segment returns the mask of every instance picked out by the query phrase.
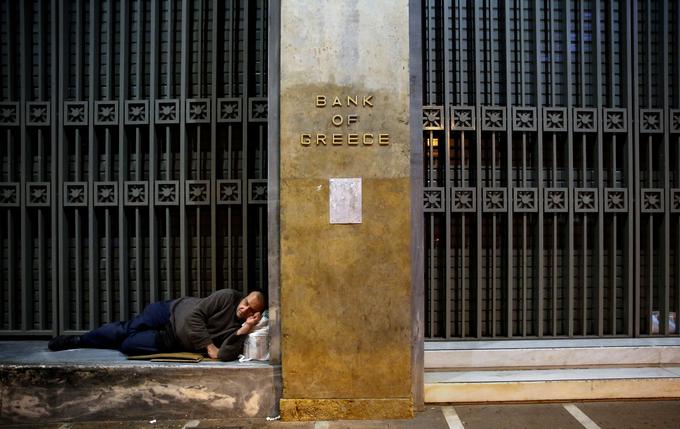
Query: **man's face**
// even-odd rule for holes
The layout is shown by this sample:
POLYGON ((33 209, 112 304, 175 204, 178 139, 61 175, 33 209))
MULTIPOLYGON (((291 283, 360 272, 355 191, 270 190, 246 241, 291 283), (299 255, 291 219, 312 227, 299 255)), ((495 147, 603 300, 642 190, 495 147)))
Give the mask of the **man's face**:
POLYGON ((250 294, 242 299, 239 304, 237 308, 236 315, 239 319, 244 320, 258 312, 262 312, 264 309, 264 305, 256 294, 250 294))

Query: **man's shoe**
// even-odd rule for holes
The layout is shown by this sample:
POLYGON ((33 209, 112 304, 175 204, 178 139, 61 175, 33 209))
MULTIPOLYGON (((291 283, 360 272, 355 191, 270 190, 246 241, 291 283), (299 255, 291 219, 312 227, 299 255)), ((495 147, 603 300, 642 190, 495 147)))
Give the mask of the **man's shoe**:
POLYGON ((54 351, 58 351, 70 349, 79 348, 80 346, 80 335, 61 335, 53 338, 48 342, 48 346, 49 350, 54 351))

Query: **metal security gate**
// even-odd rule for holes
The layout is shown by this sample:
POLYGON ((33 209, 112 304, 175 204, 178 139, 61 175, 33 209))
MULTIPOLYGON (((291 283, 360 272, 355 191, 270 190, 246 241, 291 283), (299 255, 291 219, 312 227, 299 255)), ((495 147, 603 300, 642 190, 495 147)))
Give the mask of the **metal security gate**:
POLYGON ((267 0, 0 0, 0 182, 0 335, 39 335, 86 330, 107 321, 130 318, 150 302, 185 295, 204 296, 224 286, 239 289, 266 288, 267 268, 266 206, 267 194, 267 0))
POLYGON ((423 0, 423 131, 425 176, 424 205, 426 228, 426 339, 538 337, 590 337, 678 335, 677 319, 680 306, 680 8, 676 1, 552 0, 423 0))

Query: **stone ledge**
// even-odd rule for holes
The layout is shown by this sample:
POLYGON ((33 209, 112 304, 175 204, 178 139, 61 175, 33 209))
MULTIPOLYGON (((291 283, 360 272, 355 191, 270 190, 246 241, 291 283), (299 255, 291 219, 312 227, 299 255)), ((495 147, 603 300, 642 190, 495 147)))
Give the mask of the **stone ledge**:
POLYGON ((280 406, 282 420, 293 421, 336 420, 367 419, 407 419, 415 416, 412 398, 397 398, 375 399, 280 399, 280 406))
POLYGON ((156 417, 166 419, 187 419, 262 418, 277 414, 277 387, 280 382, 280 367, 264 363, 212 362, 185 364, 129 361, 119 352, 107 350, 82 350, 51 353, 46 350, 46 342, 21 342, 3 342, 0 363, 0 424, 63 421, 134 420, 156 417))

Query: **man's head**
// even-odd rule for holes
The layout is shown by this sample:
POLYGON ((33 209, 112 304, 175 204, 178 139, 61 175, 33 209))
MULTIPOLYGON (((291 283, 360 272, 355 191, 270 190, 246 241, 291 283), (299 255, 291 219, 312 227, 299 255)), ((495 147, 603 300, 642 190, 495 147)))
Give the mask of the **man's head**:
POLYGON ((245 320, 256 313, 261 313, 265 308, 265 297, 263 293, 258 291, 253 291, 241 300, 237 308, 236 315, 240 320, 245 320))

